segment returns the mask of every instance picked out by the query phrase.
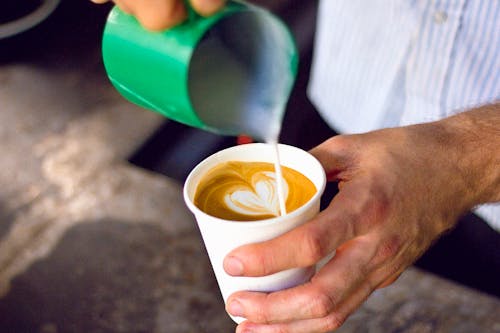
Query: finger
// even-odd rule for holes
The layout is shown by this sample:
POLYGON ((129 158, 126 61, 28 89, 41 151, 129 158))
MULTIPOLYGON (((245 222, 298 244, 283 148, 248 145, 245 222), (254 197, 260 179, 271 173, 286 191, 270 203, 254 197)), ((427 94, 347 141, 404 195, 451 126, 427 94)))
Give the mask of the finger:
POLYGON ((355 211, 350 209, 350 205, 343 205, 344 193, 339 193, 334 199, 329 208, 320 213, 310 221, 270 241, 245 245, 230 252, 224 260, 224 268, 227 273, 234 276, 264 276, 291 268, 300 267, 307 267, 315 264, 334 250, 341 244, 354 237, 353 226, 357 218, 355 211))
POLYGON ((237 333, 249 331, 253 333, 277 333, 281 332, 296 333, 326 333, 340 328, 351 314, 369 297, 374 290, 370 284, 365 284, 360 286, 332 311, 323 317, 319 318, 300 320, 295 320, 290 322, 267 325, 263 324, 254 323, 249 320, 244 322, 238 326, 236 331, 237 333))
POLYGON ((132 10, 130 6, 128 5, 127 1, 119 0, 114 0, 113 2, 124 12, 128 14, 132 14, 132 10))
POLYGON ((272 293, 244 292, 238 292, 230 296, 227 302, 226 311, 234 316, 243 317, 252 322, 257 323, 267 324, 283 322, 291 320, 294 318, 300 319, 311 318, 304 306, 310 307, 310 298, 320 294, 318 288, 310 283, 303 284, 294 288, 272 293))
POLYGON ((379 285, 375 288, 377 289, 381 289, 386 287, 392 284, 400 277, 402 273, 400 272, 397 273, 384 281, 379 285))
MULTIPOLYGON (((277 323, 300 319, 322 318, 334 311, 338 305, 344 302, 348 296, 362 284, 366 282, 372 268, 372 262, 377 252, 373 241, 366 237, 358 237, 339 249, 331 261, 308 283, 294 288, 267 294, 263 293, 239 292, 230 296, 227 303, 227 310, 231 315, 243 317, 254 323, 277 323)), ((383 278, 370 288, 373 290, 383 278)))
POLYGON ((102 4, 107 2, 110 0, 91 0, 91 2, 98 4, 102 4))
POLYGON ((144 28, 153 31, 160 31, 177 25, 184 21, 187 16, 187 12, 183 2, 179 0, 172 0, 168 1, 162 0, 149 0, 146 2, 140 2, 136 1, 128 3, 130 11, 138 20, 144 28))
MULTIPOLYGON (((254 333, 276 333, 280 332, 299 333, 312 333, 316 332, 321 333, 329 332, 337 329, 341 327, 350 315, 364 303, 377 287, 383 285, 383 276, 387 276, 387 272, 383 269, 379 269, 370 275, 362 282, 342 299, 337 306, 334 306, 331 311, 322 317, 309 319, 294 319, 286 322, 271 324, 265 324, 253 322, 248 320, 239 325, 237 329, 237 333, 249 330, 254 333)), ((402 273, 399 271, 386 281, 392 280, 402 273)))
POLYGON ((203 16, 208 16, 213 14, 216 12, 224 6, 226 2, 226 0, 191 0, 191 4, 194 10, 198 13, 203 16))

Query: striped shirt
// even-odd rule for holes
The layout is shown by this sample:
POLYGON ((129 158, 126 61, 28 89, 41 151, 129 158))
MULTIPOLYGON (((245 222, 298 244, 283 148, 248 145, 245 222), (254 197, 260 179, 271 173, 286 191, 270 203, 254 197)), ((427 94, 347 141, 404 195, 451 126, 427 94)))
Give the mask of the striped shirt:
MULTIPOLYGON (((314 59, 309 90, 309 96, 325 120, 340 133, 357 133, 387 127, 434 121, 478 105, 500 100, 500 0, 321 0, 319 8, 314 59)), ((476 212, 500 232, 500 203, 480 206, 476 212)))

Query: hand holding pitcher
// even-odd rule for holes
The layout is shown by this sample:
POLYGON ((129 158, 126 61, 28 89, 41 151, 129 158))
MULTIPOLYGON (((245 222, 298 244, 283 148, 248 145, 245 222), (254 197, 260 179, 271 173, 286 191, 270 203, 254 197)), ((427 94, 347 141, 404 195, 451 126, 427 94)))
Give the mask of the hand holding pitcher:
MULTIPOLYGON (((160 31, 177 25, 184 21, 187 17, 187 11, 185 5, 185 1, 179 0, 127 0, 113 0, 122 11, 135 16, 146 29, 154 31, 160 31)), ((224 6, 226 0, 190 0, 190 4, 195 11, 202 16, 210 16, 224 6)), ((90 0, 96 3, 104 3, 110 0, 90 0)))

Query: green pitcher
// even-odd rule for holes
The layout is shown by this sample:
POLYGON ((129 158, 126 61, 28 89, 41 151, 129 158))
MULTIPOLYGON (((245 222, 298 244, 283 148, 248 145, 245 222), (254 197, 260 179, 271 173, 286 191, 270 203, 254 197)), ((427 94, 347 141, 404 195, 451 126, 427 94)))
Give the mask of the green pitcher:
POLYGON ((225 135, 245 134, 263 140, 277 139, 279 133, 286 104, 296 76, 298 57, 294 40, 286 25, 270 12, 254 5, 238 1, 229 1, 223 9, 209 17, 201 17, 190 10, 189 18, 182 24, 162 32, 151 32, 144 29, 135 18, 114 7, 110 13, 105 27, 102 48, 105 68, 112 83, 125 98, 140 106, 157 112, 173 120, 192 126, 225 135))

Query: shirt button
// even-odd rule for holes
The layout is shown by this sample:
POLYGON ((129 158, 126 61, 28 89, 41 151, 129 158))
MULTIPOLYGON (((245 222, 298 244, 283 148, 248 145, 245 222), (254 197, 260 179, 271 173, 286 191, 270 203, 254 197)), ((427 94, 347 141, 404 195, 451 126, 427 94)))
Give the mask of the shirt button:
POLYGON ((438 11, 433 14, 434 21, 435 23, 440 24, 445 23, 448 17, 447 13, 443 11, 438 11))

